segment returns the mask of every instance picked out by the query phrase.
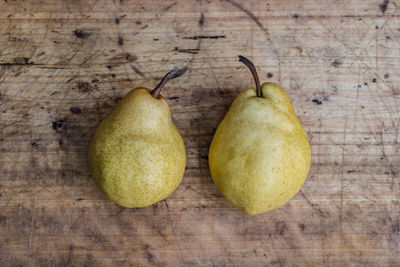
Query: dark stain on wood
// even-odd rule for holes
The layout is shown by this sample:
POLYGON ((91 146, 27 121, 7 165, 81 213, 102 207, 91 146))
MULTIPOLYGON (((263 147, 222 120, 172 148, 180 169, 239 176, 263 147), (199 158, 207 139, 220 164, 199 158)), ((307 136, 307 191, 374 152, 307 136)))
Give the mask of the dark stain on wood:
POLYGON ((204 25, 205 21, 205 17, 203 13, 201 13, 200 18, 198 22, 199 26, 202 27, 204 25))
POLYGON ((145 257, 147 261, 153 264, 156 262, 156 258, 154 254, 150 253, 152 252, 147 249, 145 251, 145 257))
POLYGON ((198 48, 186 49, 181 49, 177 47, 176 46, 174 50, 180 53, 198 54, 199 50, 198 48))
POLYGON ((287 229, 288 231, 288 229, 285 222, 283 221, 279 221, 275 223, 275 233, 281 235, 283 235, 284 234, 287 229))
POLYGON ((33 61, 29 61, 31 60, 27 57, 16 57, 15 59, 14 57, 14 62, 0 62, 0 66, 16 66, 33 65, 41 65, 43 64, 38 64, 33 61))
POLYGON ((118 43, 121 47, 124 43, 124 40, 122 36, 118 36, 118 43))
POLYGON ((81 108, 79 107, 72 107, 71 106, 70 111, 75 114, 80 114, 81 112, 81 108))
POLYGON ((133 55, 129 54, 131 53, 126 53, 125 58, 126 58, 128 62, 132 62, 137 60, 137 57, 133 55))
POLYGON ((379 7, 382 13, 384 14, 386 12, 389 1, 390 0, 384 0, 380 5, 379 3, 379 7))
POLYGON ((7 218, 8 217, 0 215, 0 225, 5 225, 7 218))
POLYGON ((82 92, 87 92, 91 90, 92 90, 93 86, 88 82, 82 81, 78 81, 77 84, 78 89, 82 92))
POLYGON ((391 232, 392 234, 397 235, 400 233, 400 220, 396 222, 392 225, 391 232))
POLYGON ((31 145, 33 148, 38 148, 39 146, 40 145, 36 142, 32 142, 31 145))
POLYGON ((123 98, 124 97, 119 96, 115 98, 114 101, 116 103, 120 102, 123 98))
POLYGON ((58 133, 59 133, 63 130, 62 129, 64 122, 64 120, 60 119, 61 120, 56 120, 52 122, 52 126, 53 130, 57 132, 58 133))
POLYGON ((86 39, 91 35, 91 33, 86 31, 77 29, 78 30, 76 30, 73 32, 77 38, 86 39))
POLYGON ((312 102, 318 105, 321 105, 323 103, 320 99, 316 98, 314 98, 313 97, 312 102))
POLYGON ((202 39, 219 39, 226 38, 226 36, 224 35, 197 35, 195 36, 183 37, 183 39, 197 40, 202 39))
POLYGON ((200 155, 200 158, 207 160, 208 160, 208 155, 200 155))
POLYGON ((336 67, 338 67, 344 63, 339 59, 335 59, 331 64, 331 66, 336 67))

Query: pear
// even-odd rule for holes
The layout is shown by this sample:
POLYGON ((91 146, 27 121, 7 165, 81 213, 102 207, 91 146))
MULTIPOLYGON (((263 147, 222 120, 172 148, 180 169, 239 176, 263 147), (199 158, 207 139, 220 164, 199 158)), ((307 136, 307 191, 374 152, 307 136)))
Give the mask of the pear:
POLYGON ((154 90, 150 91, 145 88, 137 88, 132 90, 119 102, 115 108, 100 124, 91 142, 88 155, 90 172, 95 182, 104 194, 117 204, 129 208, 149 206, 168 197, 179 185, 183 177, 186 161, 185 147, 181 136, 172 121, 169 106, 165 98, 160 95, 160 91, 168 80, 180 76, 184 71, 175 71, 170 72, 165 76, 154 90))
POLYGON ((227 113, 215 132, 209 151, 209 165, 212 178, 217 187, 222 194, 231 204, 250 215, 263 213, 280 207, 290 200, 301 188, 308 174, 310 167, 310 148, 306 133, 296 115, 290 100, 284 90, 275 84, 267 82, 260 85, 258 76, 254 65, 246 58, 239 56, 239 60, 249 67, 256 83, 256 89, 250 88, 241 92, 233 102, 227 113))

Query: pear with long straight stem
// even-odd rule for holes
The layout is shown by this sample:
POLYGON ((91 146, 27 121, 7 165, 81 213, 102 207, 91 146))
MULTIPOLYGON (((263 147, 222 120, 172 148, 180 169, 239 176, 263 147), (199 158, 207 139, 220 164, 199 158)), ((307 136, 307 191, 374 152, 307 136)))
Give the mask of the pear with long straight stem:
POLYGON ((310 148, 306 133, 295 113, 289 97, 284 90, 274 83, 266 83, 260 84, 257 72, 253 63, 243 56, 239 56, 239 61, 245 64, 250 70, 255 81, 256 89, 250 88, 245 90, 236 97, 224 118, 215 132, 209 151, 209 165, 212 178, 222 195, 233 205, 248 214, 258 214, 281 207, 293 197, 301 188, 308 174, 311 160, 310 148))

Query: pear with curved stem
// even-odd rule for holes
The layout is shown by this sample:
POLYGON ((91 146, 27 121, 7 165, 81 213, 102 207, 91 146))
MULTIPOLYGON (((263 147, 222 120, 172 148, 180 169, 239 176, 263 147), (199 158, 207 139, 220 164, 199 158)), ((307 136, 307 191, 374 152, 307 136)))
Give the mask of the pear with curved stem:
POLYGON ((212 141, 209 152, 209 164, 211 175, 218 189, 230 203, 248 214, 260 214, 281 207, 293 197, 301 188, 308 174, 311 160, 310 148, 306 133, 296 115, 290 100, 285 91, 277 85, 269 82, 260 84, 257 72, 252 62, 243 56, 239 56, 239 61, 243 62, 250 70, 253 75, 256 85, 256 89, 250 88, 245 90, 237 96, 217 129, 212 141))
POLYGON ((89 166, 92 177, 100 189, 113 201, 122 206, 131 208, 148 206, 166 198, 177 188, 181 181, 185 170, 186 158, 185 147, 182 138, 171 119, 170 109, 166 100, 160 93, 165 84, 170 80, 181 75, 184 71, 173 70, 167 73, 155 89, 151 91, 145 88, 137 88, 132 90, 122 99, 111 113, 100 124, 91 142, 89 150, 89 166))

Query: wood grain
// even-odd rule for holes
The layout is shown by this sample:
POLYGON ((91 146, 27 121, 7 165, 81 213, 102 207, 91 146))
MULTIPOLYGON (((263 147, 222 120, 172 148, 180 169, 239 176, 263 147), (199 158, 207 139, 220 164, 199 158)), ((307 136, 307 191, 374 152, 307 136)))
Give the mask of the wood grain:
POLYGON ((121 266, 128 265, 189 266, 196 265, 221 266, 400 266, 400 261, 400 132, 400 3, 396 1, 315 1, 311 0, 293 1, 123 1, 83 1, 21 1, 7 0, 0 3, 0 266, 121 266), (258 216, 247 216, 227 203, 212 183, 207 164, 208 148, 216 127, 239 92, 253 84, 250 72, 236 60, 238 53, 250 57, 258 68, 261 79, 279 83, 289 94, 298 115, 308 133, 312 149, 312 168, 303 189, 283 208, 258 216), (170 103, 173 119, 184 138, 188 158, 183 184, 166 200, 144 209, 124 209, 111 202, 94 186, 87 168, 87 150, 90 139, 98 124, 130 89, 140 86, 152 88, 168 70, 189 67, 186 74, 168 84, 163 93, 170 103))

